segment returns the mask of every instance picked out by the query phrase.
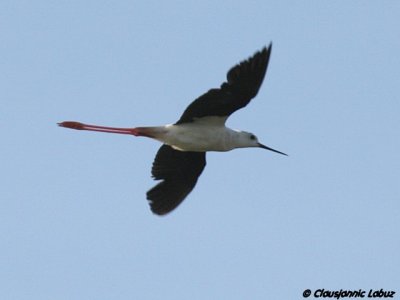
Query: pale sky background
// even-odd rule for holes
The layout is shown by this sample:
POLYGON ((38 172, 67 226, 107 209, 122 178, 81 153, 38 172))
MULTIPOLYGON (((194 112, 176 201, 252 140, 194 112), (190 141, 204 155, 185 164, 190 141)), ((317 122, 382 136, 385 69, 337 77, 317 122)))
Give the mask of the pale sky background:
POLYGON ((0 299, 97 299, 302 299, 304 289, 380 289, 400 291, 400 1, 264 1, 150 1, 34 1, 2 0, 0 4, 0 128, 1 132, 0 249, 0 299), (222 83, 229 68, 273 41, 273 48, 268 73, 256 99, 229 119, 228 126, 256 133, 262 143, 291 155, 286 157, 259 149, 243 149, 207 155, 208 164, 195 189, 177 210, 162 218, 150 212, 144 193, 156 183, 150 177, 151 165, 160 143, 149 139, 69 130, 57 127, 56 122, 71 120, 113 126, 158 125, 175 122, 189 103, 207 90, 222 83))

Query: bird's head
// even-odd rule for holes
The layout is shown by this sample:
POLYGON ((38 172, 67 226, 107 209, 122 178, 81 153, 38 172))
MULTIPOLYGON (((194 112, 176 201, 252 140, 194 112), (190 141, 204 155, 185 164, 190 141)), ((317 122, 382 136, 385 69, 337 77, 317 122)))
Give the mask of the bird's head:
POLYGON ((260 143, 255 135, 249 132, 248 132, 243 131, 239 132, 239 139, 240 147, 256 147, 272 151, 287 156, 287 154, 271 148, 260 143))

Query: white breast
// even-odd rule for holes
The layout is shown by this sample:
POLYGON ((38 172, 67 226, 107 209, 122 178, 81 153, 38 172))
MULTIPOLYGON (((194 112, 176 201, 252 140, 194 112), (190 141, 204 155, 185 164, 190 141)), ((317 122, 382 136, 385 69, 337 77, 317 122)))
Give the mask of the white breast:
POLYGON ((232 142, 233 137, 236 133, 236 132, 224 126, 218 126, 217 124, 213 124, 201 122, 195 122, 191 123, 188 123, 176 125, 166 125, 166 134, 162 137, 159 138, 160 141, 171 146, 175 149, 183 151, 196 151, 200 152, 211 151, 228 151, 233 149, 232 142))

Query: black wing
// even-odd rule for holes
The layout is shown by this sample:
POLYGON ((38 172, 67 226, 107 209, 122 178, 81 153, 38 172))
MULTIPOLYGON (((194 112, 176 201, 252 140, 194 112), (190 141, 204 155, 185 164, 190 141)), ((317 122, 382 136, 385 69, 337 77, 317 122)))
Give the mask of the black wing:
POLYGON ((186 152, 175 150, 171 147, 164 144, 159 150, 153 163, 152 170, 152 175, 155 180, 163 180, 147 192, 147 198, 149 201, 152 212, 158 215, 163 215, 169 213, 179 205, 192 190, 196 184, 198 178, 206 165, 205 152, 186 152))
POLYGON ((265 46, 261 51, 256 52, 253 56, 230 69, 227 75, 227 82, 224 82, 219 89, 212 89, 195 100, 188 106, 181 117, 176 124, 192 122, 194 118, 199 118, 207 116, 228 116, 237 110, 245 106, 256 96, 265 76, 271 52, 272 42, 267 49, 265 46))

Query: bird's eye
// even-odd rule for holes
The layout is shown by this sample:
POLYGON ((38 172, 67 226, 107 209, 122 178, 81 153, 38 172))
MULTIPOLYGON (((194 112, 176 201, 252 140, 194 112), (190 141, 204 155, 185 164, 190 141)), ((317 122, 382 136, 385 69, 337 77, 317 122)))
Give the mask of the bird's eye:
POLYGON ((250 135, 250 139, 253 140, 257 139, 256 138, 255 135, 250 135))

